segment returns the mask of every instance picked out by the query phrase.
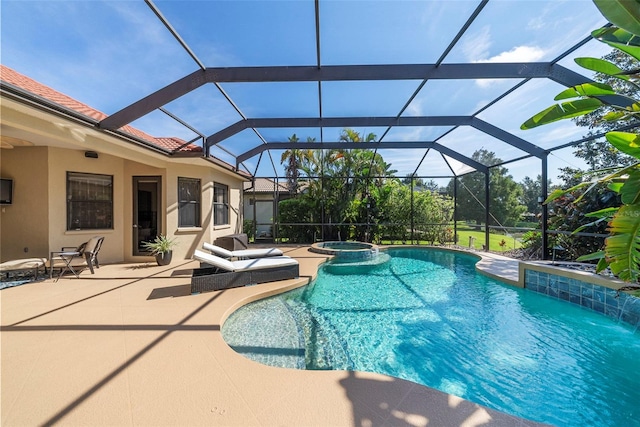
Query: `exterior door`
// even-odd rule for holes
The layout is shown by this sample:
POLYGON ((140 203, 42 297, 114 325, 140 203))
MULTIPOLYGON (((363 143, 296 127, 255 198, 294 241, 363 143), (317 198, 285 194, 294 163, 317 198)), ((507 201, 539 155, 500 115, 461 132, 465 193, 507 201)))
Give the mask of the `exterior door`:
POLYGON ((273 237, 272 230, 273 232, 274 204, 273 200, 255 200, 256 226, 256 234, 255 239, 258 240, 272 241, 273 237))
POLYGON ((148 255, 150 253, 144 249, 143 242, 154 240, 157 235, 161 233, 162 228, 161 201, 161 176, 133 176, 133 230, 132 234, 133 246, 133 255, 136 256, 148 255))

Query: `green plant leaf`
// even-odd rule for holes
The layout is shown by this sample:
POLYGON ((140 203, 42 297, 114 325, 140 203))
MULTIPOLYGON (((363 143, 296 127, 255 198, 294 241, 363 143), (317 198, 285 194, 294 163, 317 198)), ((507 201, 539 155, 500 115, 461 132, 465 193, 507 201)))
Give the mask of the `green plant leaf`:
POLYGON ((634 34, 640 34, 640 1, 636 0, 593 0, 594 3, 604 17, 614 25, 634 34))
POLYGON ((605 256, 598 261, 598 262, 596 266, 596 273, 599 273, 603 271, 608 267, 609 267, 609 263, 605 256))
POLYGON ((584 224, 575 229, 570 235, 574 235, 578 233, 587 228, 598 225, 604 221, 609 219, 609 217, 604 217, 596 220, 587 224, 584 224))
POLYGON ((557 189, 552 192, 542 204, 547 204, 561 197, 571 193, 586 186, 591 184, 588 182, 583 182, 572 187, 568 189, 557 189))
POLYGON ((581 201, 587 194, 590 191, 594 188, 601 182, 605 182, 606 178, 607 177, 603 178, 599 180, 588 182, 589 186, 579 197, 578 196, 574 202, 575 203, 577 203, 581 201))
POLYGON ((613 131, 606 134, 606 139, 616 148, 624 153, 632 156, 637 159, 640 159, 640 134, 624 132, 613 131))
POLYGON ((598 251, 593 253, 584 255, 577 258, 576 260, 581 262, 584 261, 589 261, 599 259, 604 259, 605 257, 605 251, 598 251))
POLYGON ((640 61, 640 37, 632 34, 626 31, 616 27, 606 27, 593 31, 591 34, 594 38, 598 40, 622 51, 630 55, 640 61))
POLYGON ((622 280, 629 281, 636 281, 640 274, 640 268, 639 264, 640 258, 640 205, 624 205, 618 211, 609 224, 608 230, 612 235, 606 238, 605 243, 605 249, 606 255, 610 264, 611 271, 622 280))
POLYGON ((625 73, 625 71, 612 62, 601 59, 586 57, 579 58, 575 58, 574 61, 583 68, 625 80, 629 80, 629 77, 623 73, 625 73))
POLYGON ((606 208, 596 211, 585 214, 585 217, 593 217, 600 218, 609 217, 613 214, 618 211, 619 207, 609 207, 611 208, 606 208))
POLYGON ((622 202, 628 205, 637 203, 640 198, 640 171, 636 170, 630 174, 628 178, 622 187, 620 193, 622 202))
POLYGON ((554 105, 536 114, 521 125, 521 129, 524 130, 530 129, 553 122, 586 114, 595 110, 604 104, 596 98, 588 98, 586 99, 580 99, 570 102, 554 105))
POLYGON ((610 122, 620 120, 626 116, 628 114, 622 111, 613 111, 608 113, 603 116, 603 120, 610 122))
POLYGON ((607 188, 619 194, 622 186, 623 186, 624 183, 622 182, 612 182, 607 185, 607 188))
POLYGON ((558 94, 554 99, 555 101, 579 97, 594 96, 615 95, 616 93, 611 86, 603 83, 594 82, 592 83, 587 83, 574 86, 567 89, 558 94))

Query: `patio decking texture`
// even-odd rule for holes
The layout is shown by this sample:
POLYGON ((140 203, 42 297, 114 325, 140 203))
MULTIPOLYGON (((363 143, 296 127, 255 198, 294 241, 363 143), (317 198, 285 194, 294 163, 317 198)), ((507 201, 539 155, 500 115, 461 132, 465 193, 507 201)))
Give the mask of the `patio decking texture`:
POLYGON ((71 425, 94 426, 194 426, 201 425, 246 426, 534 426, 539 424, 513 417, 414 383, 378 374, 358 372, 293 370, 260 365, 234 352, 222 339, 221 327, 228 315, 243 303, 308 283, 326 256, 309 252, 307 247, 281 247, 285 253, 299 260, 301 275, 299 279, 193 295, 188 290, 190 269, 198 266, 195 261, 174 261, 170 266, 160 267, 153 263, 104 265, 92 276, 87 270, 77 278, 66 276, 57 281, 45 280, 0 291, 1 317, 1 426, 71 425))

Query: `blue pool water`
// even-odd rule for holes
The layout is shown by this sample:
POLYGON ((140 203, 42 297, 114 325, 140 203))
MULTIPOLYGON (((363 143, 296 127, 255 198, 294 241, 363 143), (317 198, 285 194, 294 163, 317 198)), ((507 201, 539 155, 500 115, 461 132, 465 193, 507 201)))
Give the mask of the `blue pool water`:
POLYGON ((533 292, 505 285, 475 273, 476 258, 462 253, 414 248, 389 250, 390 260, 365 271, 355 265, 353 271, 321 267, 316 281, 307 287, 253 303, 238 310, 225 323, 222 330, 224 338, 236 351, 265 364, 303 369, 341 369, 377 372, 413 381, 518 416, 559 426, 640 426, 640 332, 630 325, 580 307, 533 292))

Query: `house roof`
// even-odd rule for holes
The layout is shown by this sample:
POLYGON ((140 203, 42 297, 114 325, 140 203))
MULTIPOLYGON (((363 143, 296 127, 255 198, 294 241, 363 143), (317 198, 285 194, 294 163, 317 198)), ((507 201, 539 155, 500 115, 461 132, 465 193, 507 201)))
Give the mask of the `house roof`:
MULTIPOLYGON (((0 64, 0 80, 4 83, 12 86, 21 90, 26 91, 40 99, 55 104, 63 109, 71 111, 98 122, 107 117, 105 113, 72 98, 32 79, 4 65, 0 64)), ((203 149, 199 146, 176 137, 156 137, 133 127, 129 125, 125 125, 120 130, 125 133, 152 144, 160 148, 176 153, 202 153, 203 149)), ((218 159, 213 159, 216 164, 220 164, 224 167, 234 169, 231 165, 218 159)))
POLYGON ((275 191, 290 193, 286 185, 282 183, 266 178, 257 178, 252 182, 243 182, 243 190, 246 192, 254 192, 254 182, 255 184, 255 193, 271 193, 275 191))

